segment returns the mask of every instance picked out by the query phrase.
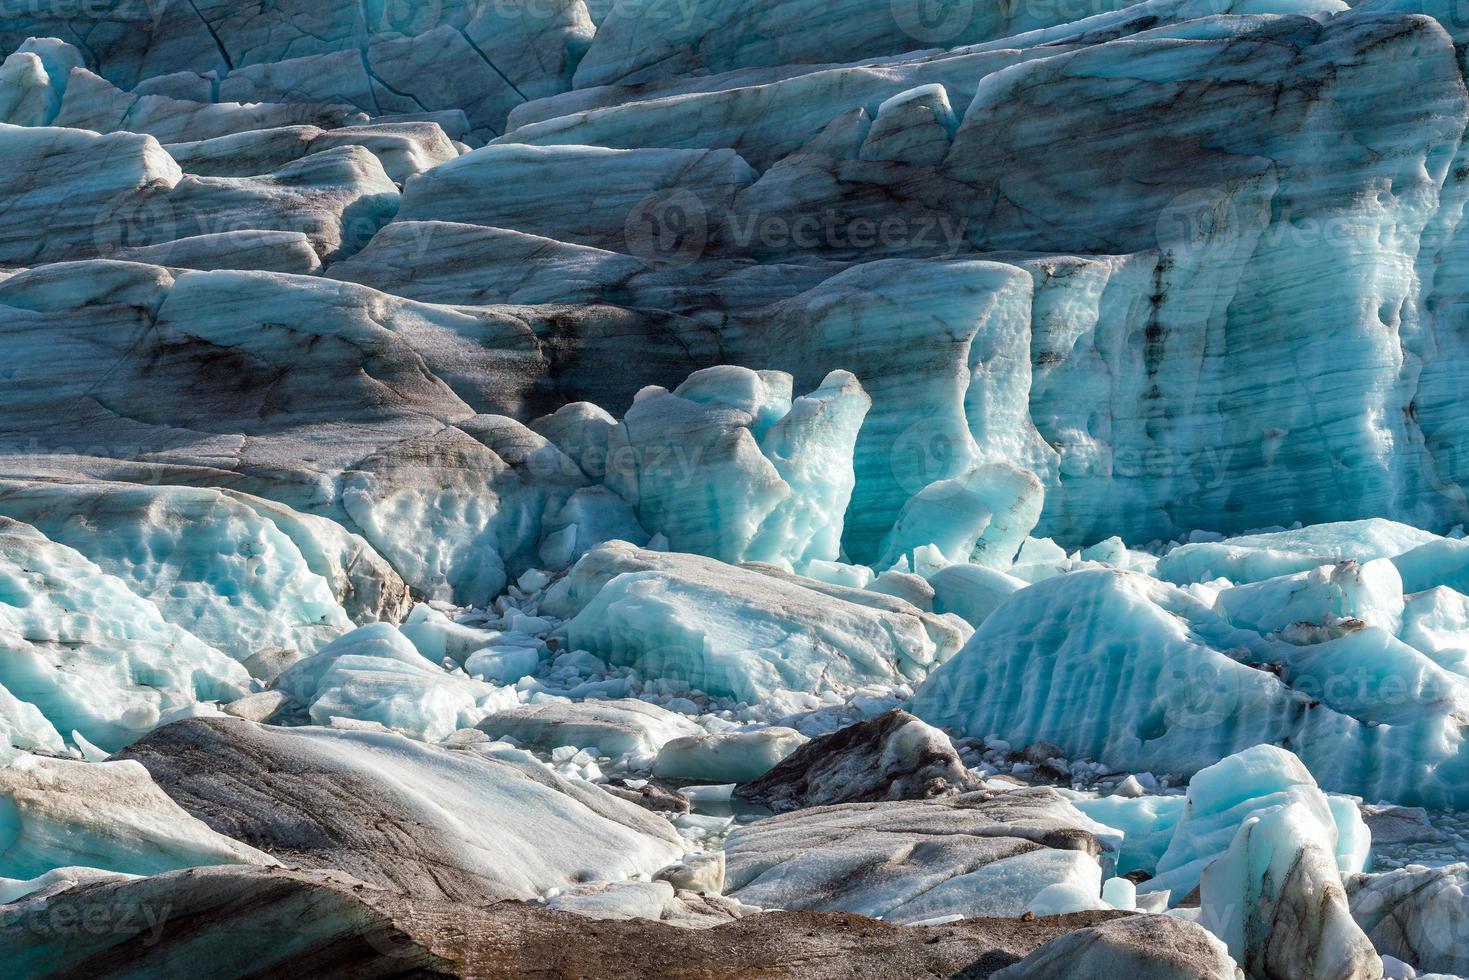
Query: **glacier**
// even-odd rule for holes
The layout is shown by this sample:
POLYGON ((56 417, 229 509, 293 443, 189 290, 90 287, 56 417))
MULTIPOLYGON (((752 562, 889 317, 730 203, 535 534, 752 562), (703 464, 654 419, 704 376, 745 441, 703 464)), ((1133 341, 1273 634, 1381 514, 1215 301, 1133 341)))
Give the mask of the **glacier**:
POLYGON ((1469 23, 1452 0, 1101 0, 1088 4, 897 0, 369 0, 0 2, 0 739, 0 951, 26 975, 354 975, 492 975, 515 964, 564 975, 970 973, 979 976, 1212 976, 1275 980, 1469 975, 1462 943, 1469 844, 1469 331, 1469 23), (66 943, 45 922, 142 904, 186 909, 198 928, 66 943))

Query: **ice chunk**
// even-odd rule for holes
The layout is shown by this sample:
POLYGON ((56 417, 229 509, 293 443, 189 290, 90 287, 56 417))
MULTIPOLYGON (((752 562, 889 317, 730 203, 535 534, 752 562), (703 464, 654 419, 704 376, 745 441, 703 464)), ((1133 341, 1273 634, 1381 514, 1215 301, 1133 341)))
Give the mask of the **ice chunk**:
POLYGON ((1440 538, 1427 541, 1414 548, 1395 555, 1393 560, 1403 578, 1405 591, 1411 593, 1427 590, 1437 586, 1446 586, 1462 593, 1469 593, 1469 542, 1462 539, 1440 538))
POLYGON ((110 218, 128 225, 142 217, 139 227, 148 223, 151 208, 168 209, 162 198, 182 179, 182 172, 153 137, 124 133, 105 135, 76 130, 20 127, 0 124, 0 155, 10 163, 0 181, 0 192, 9 202, 0 221, 0 263, 19 266, 97 255, 99 234, 105 246, 110 218), (45 235, 36 235, 36 228, 46 228, 45 235))
MULTIPOLYGON (((1171 841, 1157 864, 1155 877, 1140 888, 1147 893, 1169 889, 1180 899, 1194 889, 1201 872, 1230 848, 1241 828, 1254 815, 1295 805, 1310 816, 1316 828, 1312 846, 1325 849, 1334 867, 1349 872, 1361 871, 1366 854, 1355 838, 1365 831, 1353 805, 1351 814, 1332 804, 1295 754, 1273 746, 1259 745, 1231 756, 1195 775, 1189 784, 1186 807, 1173 828, 1171 841)), ((1088 814, 1101 817, 1088 807, 1088 814)))
POLYGON ((671 394, 661 389, 645 389, 617 428, 608 434, 607 484, 632 505, 642 527, 667 535, 672 548, 732 561, 757 560, 796 566, 811 559, 830 560, 838 557, 843 517, 852 491, 852 451, 870 401, 852 375, 834 371, 813 394, 791 401, 791 377, 779 372, 755 372, 744 368, 720 367, 697 372, 671 394))
POLYGON ((134 761, 89 763, 22 755, 0 770, 0 876, 27 880, 64 867, 82 866, 127 874, 146 875, 202 865, 275 863, 270 856, 215 831, 177 805, 154 784, 146 769, 134 761))
POLYGON ((947 91, 941 84, 932 83, 894 95, 881 104, 859 152, 860 159, 898 161, 921 165, 939 163, 948 152, 959 122, 950 104, 947 91))
POLYGON ((479 902, 501 898, 531 899, 587 881, 620 881, 638 875, 649 876, 681 857, 686 849, 666 820, 583 782, 562 779, 536 761, 518 763, 426 744, 386 732, 350 732, 316 727, 274 728, 232 719, 195 720, 166 727, 133 747, 130 754, 179 805, 298 867, 340 869, 374 885, 417 898, 479 902))
POLYGON ((1282 709, 1288 714, 1294 700, 1277 680, 1217 652, 1248 641, 1199 603, 1172 587, 1131 572, 1085 571, 1054 578, 1017 593, 979 627, 966 649, 933 675, 915 697, 914 713, 928 721, 978 738, 997 731, 1021 745, 1043 740, 1054 742, 1072 758, 1089 757, 1120 768, 1159 771, 1195 771, 1242 746, 1223 747, 1234 737, 1209 719, 1210 703, 1240 718, 1259 711, 1258 720, 1244 726, 1258 739, 1282 709), (1148 679, 1158 671, 1174 675, 1174 682, 1152 686, 1148 679), (1209 749, 1210 739, 1221 740, 1220 749, 1209 749))
POLYGON ((19 50, 0 63, 0 123, 24 126, 44 126, 51 120, 60 104, 60 93, 56 90, 41 58, 35 53, 19 50))
POLYGON ((1040 789, 1001 794, 991 799, 974 794, 950 800, 851 804, 796 811, 735 828, 726 841, 727 894, 751 905, 797 909, 840 909, 904 924, 951 914, 1016 917, 1045 887, 1069 883, 1095 897, 1101 894, 1101 869, 1097 859, 1102 849, 1093 831, 1101 831, 1052 790, 1040 789))
POLYGON ((1135 884, 1130 879, 1119 877, 1112 877, 1103 883, 1102 900, 1115 909, 1123 911, 1137 911, 1135 884))
POLYGON ((866 566, 815 560, 806 563, 803 572, 806 577, 829 584, 858 589, 867 588, 872 582, 874 577, 871 569, 866 566))
POLYGON ((724 891, 726 874, 726 858, 722 851, 690 855, 680 862, 660 870, 655 876, 655 880, 666 880, 680 890, 687 890, 707 894, 720 894, 724 891))
POLYGON ((1237 585, 1308 571, 1326 564, 1352 560, 1364 564, 1380 558, 1397 558, 1438 540, 1437 536, 1404 524, 1376 518, 1366 520, 1318 524, 1293 530, 1234 536, 1221 541, 1186 544, 1172 550, 1159 561, 1158 577, 1181 585, 1224 577, 1237 585))
POLYGON ((467 674, 494 684, 513 684, 522 678, 534 673, 540 662, 544 644, 540 641, 527 638, 520 642, 502 637, 493 644, 476 651, 465 660, 464 667, 467 674))
POLYGON ((1036 526, 1044 499, 1042 485, 1032 474, 1008 464, 989 464, 968 470, 960 476, 927 485, 905 504, 885 542, 878 566, 888 568, 923 545, 935 545, 948 561, 959 563, 975 562, 995 569, 1010 566, 1027 534, 1036 526))
MULTIPOLYGON (((243 695, 249 680, 244 668, 186 631, 165 621, 156 607, 71 548, 52 542, 30 526, 0 517, 0 685, 18 700, 32 704, 57 732, 79 731, 90 741, 109 751, 122 747, 156 725, 164 713, 197 700, 228 701, 243 695)), ((53 741, 33 712, 20 708, 16 715, 25 741, 40 749, 53 741)))
POLYGON ((1328 636, 1358 627, 1356 623, 1379 627, 1394 635, 1401 628, 1404 604, 1402 579, 1390 559, 1377 559, 1361 565, 1352 560, 1221 591, 1214 609, 1234 625, 1265 634, 1275 632, 1291 639, 1290 628, 1299 625, 1322 627, 1328 636), (1354 622, 1344 627, 1344 621, 1354 622))
POLYGON ((812 740, 799 748, 773 768, 736 789, 736 795, 779 813, 806 807, 873 801, 924 799, 957 794, 978 788, 978 781, 967 772, 947 736, 904 711, 895 710, 812 740))
POLYGON ((1400 638, 1448 672, 1469 679, 1469 598, 1452 589, 1440 586, 1408 597, 1405 603, 1400 638))
POLYGON ((864 588, 869 591, 894 597, 922 610, 932 612, 933 589, 925 579, 919 575, 895 569, 891 569, 879 575, 864 588))
POLYGON ((292 665, 276 682, 277 687, 307 709, 314 723, 330 726, 334 719, 377 723, 420 739, 437 741, 462 728, 473 726, 488 712, 518 701, 513 691, 448 672, 419 653, 410 640, 391 624, 378 623, 350 632, 311 657, 292 665))
POLYGON ((933 607, 936 613, 955 613, 976 628, 1008 598, 1029 584, 995 569, 971 564, 957 564, 939 570, 928 577, 934 592, 933 607))
POLYGON ((1380 954, 1393 956, 1423 971, 1463 976, 1469 974, 1469 949, 1465 948, 1464 937, 1469 934, 1469 866, 1458 864, 1435 868, 1411 866, 1382 874, 1348 876, 1346 882, 1352 914, 1380 954))
POLYGON ((710 783, 745 783, 763 776, 807 742, 807 738, 795 730, 782 727, 771 727, 745 732, 684 736, 669 741, 660 748, 653 767, 653 775, 659 778, 693 780, 710 783))
POLYGON ((1026 912, 1038 916, 1054 916, 1089 911, 1097 911, 1113 908, 1110 904, 1100 898, 1090 879, 1083 883, 1060 881, 1045 886, 1027 903, 1026 912))
POLYGON ((494 631, 479 629, 453 621, 442 612, 422 603, 415 605, 398 629, 413 645, 424 658, 436 664, 442 664, 447 660, 463 665, 469 655, 497 639, 499 635, 494 631))
MULTIPOLYGON (((889 609, 875 604, 881 597, 868 592, 872 606, 805 587, 797 577, 777 577, 689 555, 665 555, 614 542, 587 553, 560 586, 561 605, 553 607, 574 616, 567 625, 568 642, 614 663, 632 666, 645 675, 680 680, 707 693, 756 703, 779 691, 850 690, 862 684, 921 675, 940 653, 919 610, 891 598, 889 609)), ((811 583, 831 592, 864 593, 811 583)))
POLYGON ((1353 919, 1333 852, 1335 826, 1306 801, 1294 800, 1253 811, 1240 826, 1224 856, 1204 869, 1200 883, 1201 923, 1226 943, 1232 957, 1252 976, 1286 976, 1314 980, 1368 980, 1381 976, 1382 965, 1368 938, 1353 919))
POLYGON ((573 913, 591 918, 616 920, 637 918, 660 921, 675 902, 673 886, 663 881, 629 881, 612 885, 598 884, 580 886, 552 897, 546 903, 546 908, 573 913))
POLYGON ((604 755, 615 758, 630 753, 652 756, 671 740, 703 734, 702 729, 683 716, 650 703, 634 699, 574 703, 556 702, 524 705, 495 712, 479 723, 478 728, 494 737, 511 736, 520 744, 537 746, 546 750, 561 746, 596 749, 604 755))
POLYGON ((834 560, 840 555, 843 520, 855 483, 852 459, 858 434, 872 403, 855 376, 845 371, 833 371, 811 394, 795 398, 785 415, 770 425, 760 439, 760 448, 790 489, 790 496, 767 517, 746 557, 749 561, 788 562, 798 569, 815 560, 834 560))
MULTIPOLYGON (((257 510, 246 501, 212 490, 183 487, 146 487, 117 484, 64 485, 0 481, 0 513, 35 526, 54 541, 75 549, 158 608, 165 619, 249 666, 253 657, 278 651, 309 655, 353 627, 328 580, 314 569, 295 540, 272 521, 268 506, 257 510)), ((329 538, 315 543, 320 551, 333 545, 329 538)))

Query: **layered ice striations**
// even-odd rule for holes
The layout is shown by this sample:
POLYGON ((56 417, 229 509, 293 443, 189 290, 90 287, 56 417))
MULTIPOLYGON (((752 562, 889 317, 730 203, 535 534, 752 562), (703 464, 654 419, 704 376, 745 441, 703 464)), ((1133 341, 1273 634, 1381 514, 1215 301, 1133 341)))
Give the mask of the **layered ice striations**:
POLYGON ((313 895, 385 916, 401 902, 539 901, 560 912, 706 926, 769 907, 883 916, 885 929, 978 916, 1126 915, 1007 960, 1006 976, 1073 970, 1334 980, 1462 971, 1463 865, 1373 873, 1369 824, 1416 833, 1469 800, 1469 411, 1469 259, 1469 26, 1447 0, 1100 0, 1079 19, 1067 5, 834 0, 652 2, 193 2, 33 7, 0 18, 0 574, 0 902, 197 893, 313 895), (782 812, 754 821, 704 811, 753 801, 782 812))

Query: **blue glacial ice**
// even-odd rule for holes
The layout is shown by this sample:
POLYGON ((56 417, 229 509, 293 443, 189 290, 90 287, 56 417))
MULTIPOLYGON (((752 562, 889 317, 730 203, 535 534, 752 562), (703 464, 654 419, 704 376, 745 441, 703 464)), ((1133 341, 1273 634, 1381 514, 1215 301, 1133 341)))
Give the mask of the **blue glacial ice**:
MULTIPOLYGON (((1439 866, 1372 874, 1376 805, 1422 806, 1427 827, 1461 827, 1469 793, 1469 420, 1462 393, 1469 370, 1469 26, 1450 0, 1104 0, 1087 6, 850 0, 259 3, 195 0, 0 8, 0 722, 0 901, 114 874, 151 876, 214 863, 264 868, 275 852, 162 775, 108 755, 227 736, 380 787, 388 821, 419 819, 517 896, 588 915, 694 919, 681 884, 726 876, 724 917, 761 905, 879 915, 901 924, 964 916, 1166 907, 1211 931, 1250 980, 1460 968, 1434 944, 1463 909, 1459 873, 1439 866), (899 707, 911 710, 973 780, 912 799, 848 802, 749 821, 699 811, 823 736, 899 707), (599 854, 583 868, 562 846, 588 827, 599 854)), ((1443 831, 1428 859, 1469 855, 1443 831)))
POLYGON ((26 755, 21 755, 0 771, 0 875, 21 882, 66 867, 81 866, 125 874, 146 875, 203 865, 276 863, 269 855, 215 831, 183 809, 154 784, 143 766, 132 760, 91 763, 26 755))

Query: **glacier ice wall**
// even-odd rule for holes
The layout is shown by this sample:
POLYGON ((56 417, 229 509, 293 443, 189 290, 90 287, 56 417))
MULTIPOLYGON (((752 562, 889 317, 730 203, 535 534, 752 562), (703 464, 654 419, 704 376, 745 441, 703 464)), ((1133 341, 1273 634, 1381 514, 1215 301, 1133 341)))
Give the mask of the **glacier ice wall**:
POLYGON ((549 314, 520 370, 542 398, 469 405, 523 421, 582 397, 620 414, 645 383, 673 387, 692 371, 721 362, 786 371, 807 391, 836 369, 852 371, 874 401, 860 436, 844 544, 850 558, 873 561, 908 498, 976 463, 1004 462, 1031 471, 1047 490, 1039 532, 1081 546, 1115 533, 1133 542, 1191 531, 1385 516, 1442 529, 1464 520, 1460 229, 1466 196, 1461 144, 1469 108, 1456 41, 1466 31, 1445 0, 1372 0, 1347 9, 1335 0, 1151 0, 1056 23, 1063 12, 974 10, 962 24, 911 23, 917 5, 854 2, 836 5, 688 5, 678 18, 614 4, 597 25, 581 2, 531 5, 518 13, 473 4, 277 7, 246 14, 226 5, 165 5, 157 22, 130 8, 112 18, 6 20, 12 54, 0 79, 5 150, 44 176, 7 211, 10 265, 114 255, 196 270, 248 266, 346 279, 415 301, 474 305, 574 303, 575 311, 549 314), (608 353, 622 344, 647 353, 642 371, 608 353), (29 234, 44 213, 49 234, 29 234))

